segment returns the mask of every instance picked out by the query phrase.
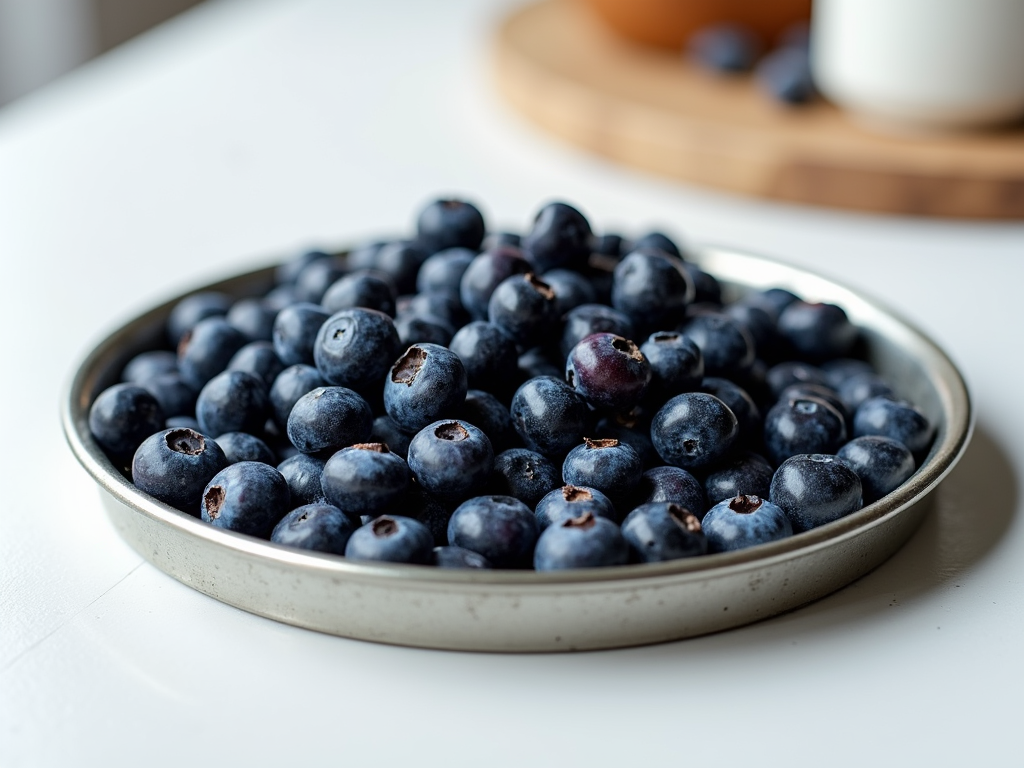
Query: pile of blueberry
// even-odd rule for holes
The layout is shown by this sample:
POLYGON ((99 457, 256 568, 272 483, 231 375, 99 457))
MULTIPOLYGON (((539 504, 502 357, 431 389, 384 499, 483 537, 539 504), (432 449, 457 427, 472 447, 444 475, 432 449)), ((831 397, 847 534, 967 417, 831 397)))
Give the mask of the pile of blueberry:
POLYGON ((783 288, 752 292, 723 305, 720 282, 687 259, 675 241, 655 231, 631 242, 615 234, 596 235, 580 211, 561 201, 545 205, 523 235, 487 231, 480 211, 467 201, 438 199, 420 211, 414 238, 370 243, 343 256, 311 251, 280 267, 269 294, 237 300, 215 292, 196 293, 177 303, 166 324, 166 348, 139 353, 124 368, 121 382, 99 393, 88 415, 93 438, 144 493, 211 524, 286 545, 363 559, 457 567, 561 569, 662 561, 754 546, 834 521, 893 491, 913 473, 930 446, 934 426, 857 355, 860 334, 840 306, 807 302, 783 288))

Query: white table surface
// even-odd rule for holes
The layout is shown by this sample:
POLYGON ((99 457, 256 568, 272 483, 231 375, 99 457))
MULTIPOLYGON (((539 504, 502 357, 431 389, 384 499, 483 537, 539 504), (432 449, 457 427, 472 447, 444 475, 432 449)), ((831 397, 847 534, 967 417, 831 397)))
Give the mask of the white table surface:
POLYGON ((1024 539, 1020 479, 1024 475, 1020 285, 1024 277, 1024 224, 970 224, 859 215, 763 203, 668 183, 610 165, 542 135, 499 102, 488 77, 487 34, 504 11, 500 2, 449 0, 443 3, 238 0, 208 4, 0 112, 0 318, 3 330, 0 543, 0 766, 273 765, 831 765, 1020 765, 1021 689, 1024 685, 1024 539), (320 635, 246 614, 197 593, 157 571, 120 540, 102 512, 97 489, 64 445, 57 417, 59 395, 76 358, 109 329, 171 294, 314 244, 337 245, 410 227, 417 207, 442 191, 479 199, 492 225, 522 228, 542 202, 558 197, 579 203, 597 228, 637 232, 655 224, 690 239, 741 246, 813 268, 880 297, 931 334, 964 370, 978 410, 974 443, 941 490, 936 511, 904 549, 875 572, 813 606, 736 631, 654 647, 573 655, 482 655, 402 649, 320 635))

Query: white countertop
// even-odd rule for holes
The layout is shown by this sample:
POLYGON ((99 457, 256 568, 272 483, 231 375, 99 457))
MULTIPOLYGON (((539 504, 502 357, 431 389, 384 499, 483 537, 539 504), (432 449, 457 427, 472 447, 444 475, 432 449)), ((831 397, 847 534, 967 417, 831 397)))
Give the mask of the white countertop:
POLYGON ((0 315, 3 331, 1 467, 7 498, 0 512, 0 766, 272 765, 831 765, 1019 765, 1020 688, 1024 687, 1024 534, 1020 481, 1024 475, 1020 285, 1024 277, 1024 224, 969 224, 849 214, 740 199, 652 179, 588 156, 541 134, 500 103, 489 82, 486 35, 502 12, 501 2, 450 0, 445 3, 233 0, 202 7, 0 112, 0 315), (212 600, 160 573, 120 540, 101 508, 99 493, 64 444, 57 417, 59 395, 76 359, 109 329, 169 295, 314 244, 337 245, 409 227, 417 207, 442 191, 470 195, 496 226, 522 228, 540 204, 556 196, 579 203, 597 228, 636 232, 655 224, 694 240, 731 244, 813 268, 886 301, 944 346, 966 375, 978 413, 974 443, 940 491, 936 510, 906 547, 875 572, 814 605, 753 626, 702 638, 638 649, 571 655, 483 655, 402 649, 326 636, 261 619, 212 600))

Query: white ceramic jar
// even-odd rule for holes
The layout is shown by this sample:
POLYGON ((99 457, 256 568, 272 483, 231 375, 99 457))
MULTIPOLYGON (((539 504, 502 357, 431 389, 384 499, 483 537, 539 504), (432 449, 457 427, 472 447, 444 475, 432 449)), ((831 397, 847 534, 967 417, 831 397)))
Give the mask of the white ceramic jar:
POLYGON ((1024 117, 1024 0, 815 0, 812 23, 812 69, 818 87, 829 99, 866 122, 898 129, 953 129, 996 125, 1024 117))

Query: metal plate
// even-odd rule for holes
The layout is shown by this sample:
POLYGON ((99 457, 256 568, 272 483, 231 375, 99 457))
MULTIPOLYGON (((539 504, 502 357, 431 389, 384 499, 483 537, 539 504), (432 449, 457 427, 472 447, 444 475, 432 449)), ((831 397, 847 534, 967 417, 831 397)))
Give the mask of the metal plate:
MULTIPOLYGON (((126 541, 153 564, 185 584, 226 603, 283 622, 341 636, 410 646, 481 651, 562 651, 618 647, 673 640, 736 627, 804 605, 842 587, 882 563, 910 537, 930 507, 932 494, 966 449, 973 425, 971 405, 962 377, 946 355, 923 334, 871 300, 819 276, 763 258, 707 246, 693 260, 720 279, 731 298, 751 288, 785 287, 808 299, 838 303, 861 328, 868 358, 902 395, 916 403, 938 427, 928 458, 908 482, 885 498, 841 520, 781 541, 742 551, 663 563, 551 573, 447 570, 419 566, 355 563, 340 557, 303 552, 210 526, 140 493, 112 465, 90 436, 87 421, 89 405, 100 390, 116 382, 123 364, 139 351, 159 346, 165 318, 180 296, 118 329, 86 356, 68 385, 62 407, 63 428, 73 452, 100 487, 109 516, 126 541)), ((261 293, 272 285, 273 269, 266 269, 202 288, 241 296, 261 293)))

